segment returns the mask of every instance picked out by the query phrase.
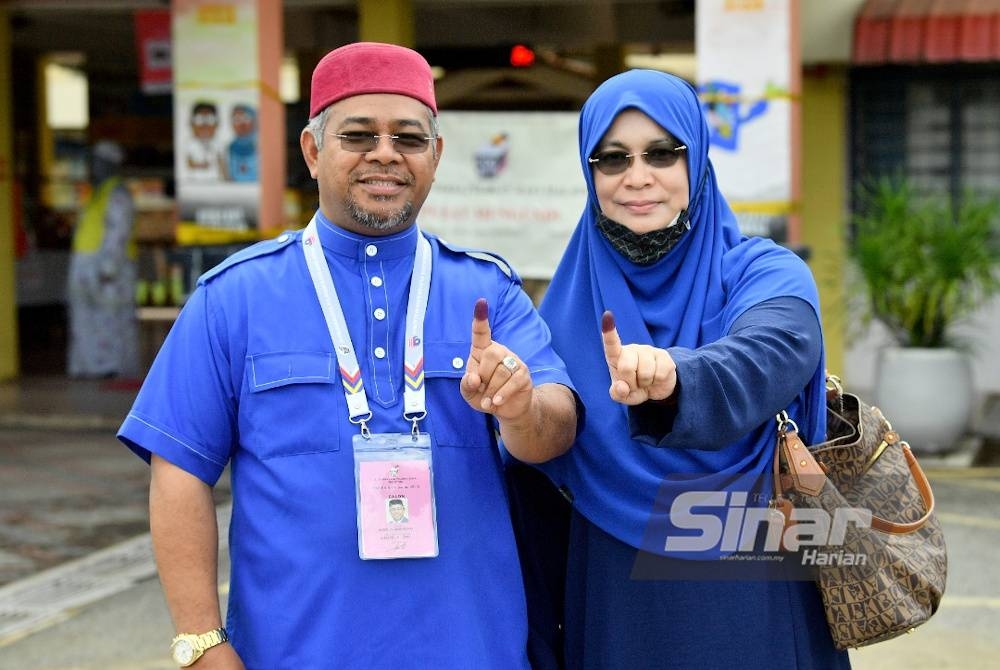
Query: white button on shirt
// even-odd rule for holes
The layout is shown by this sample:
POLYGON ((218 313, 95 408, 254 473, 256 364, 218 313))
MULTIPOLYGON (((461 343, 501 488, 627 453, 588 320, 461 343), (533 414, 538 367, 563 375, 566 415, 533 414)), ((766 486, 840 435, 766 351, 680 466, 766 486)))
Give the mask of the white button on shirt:
POLYGON ((383 281, 381 277, 377 276, 373 276, 370 280, 371 285, 377 288, 383 286, 383 281))
POLYGON ((385 309, 380 308, 376 308, 373 313, 375 319, 380 320, 385 319, 386 315, 385 309))
POLYGON ((377 246, 371 244, 366 246, 365 253, 370 257, 374 257, 378 252, 377 246))
POLYGON ((452 361, 453 368, 457 369, 461 369, 464 364, 464 360, 459 357, 455 357, 452 361))
POLYGON ((373 351, 376 358, 381 359, 386 356, 386 350, 382 347, 376 347, 373 351))

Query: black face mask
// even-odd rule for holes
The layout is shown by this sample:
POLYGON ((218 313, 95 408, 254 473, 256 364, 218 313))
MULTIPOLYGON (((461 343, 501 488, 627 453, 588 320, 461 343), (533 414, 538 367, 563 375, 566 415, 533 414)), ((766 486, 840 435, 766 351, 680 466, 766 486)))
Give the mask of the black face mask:
POLYGON ((624 226, 608 218, 603 213, 598 217, 597 227, 613 247, 622 255, 637 265, 651 265, 665 256, 680 240, 691 227, 685 211, 675 224, 667 228, 640 234, 635 233, 624 226))

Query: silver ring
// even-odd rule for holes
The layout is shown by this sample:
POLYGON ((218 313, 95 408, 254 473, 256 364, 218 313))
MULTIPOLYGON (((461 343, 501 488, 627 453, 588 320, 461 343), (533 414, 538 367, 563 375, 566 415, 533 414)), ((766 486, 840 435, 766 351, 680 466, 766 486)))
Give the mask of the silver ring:
POLYGON ((517 360, 512 356, 506 356, 501 362, 504 367, 508 369, 511 374, 514 374, 518 370, 520 366, 517 360))

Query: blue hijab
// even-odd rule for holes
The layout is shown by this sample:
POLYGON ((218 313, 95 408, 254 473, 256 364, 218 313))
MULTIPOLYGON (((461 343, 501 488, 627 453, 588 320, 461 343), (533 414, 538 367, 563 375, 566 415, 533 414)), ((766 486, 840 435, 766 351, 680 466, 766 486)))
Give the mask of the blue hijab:
MULTIPOLYGON (((743 238, 731 209, 720 192, 709 156, 709 131, 695 90, 684 80, 659 71, 633 70, 608 79, 590 96, 581 113, 579 129, 580 160, 588 190, 588 202, 539 309, 552 330, 554 347, 566 363, 573 382, 586 407, 586 424, 569 453, 541 466, 554 481, 571 489, 577 509, 599 527, 630 546, 682 558, 711 559, 730 552, 702 552, 692 555, 664 551, 664 536, 693 534, 673 526, 668 512, 674 499, 686 491, 764 492, 747 500, 766 503, 777 427, 773 417, 761 417, 762 424, 736 441, 717 450, 651 447, 630 438, 626 407, 609 399, 610 377, 603 353, 600 324, 604 309, 613 310, 622 342, 695 349, 724 337, 742 312, 774 297, 793 296, 807 301, 819 315, 818 295, 810 271, 796 255, 765 238, 743 238), (663 258, 649 265, 636 265, 615 250, 595 226, 600 213, 589 158, 619 113, 631 107, 643 112, 687 146, 691 228, 663 258)), ((824 368, 822 359, 810 383, 788 407, 808 445, 825 434, 824 368)))

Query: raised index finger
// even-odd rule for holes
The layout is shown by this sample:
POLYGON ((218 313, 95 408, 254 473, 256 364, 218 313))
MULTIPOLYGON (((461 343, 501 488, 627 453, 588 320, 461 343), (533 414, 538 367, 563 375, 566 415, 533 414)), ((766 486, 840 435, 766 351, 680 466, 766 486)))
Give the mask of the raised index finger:
POLYGON ((481 298, 476 301, 474 312, 474 318, 472 323, 471 340, 473 349, 484 350, 489 347, 492 342, 492 337, 491 330, 488 318, 489 314, 488 304, 485 298, 481 298))
POLYGON ((613 364, 617 362, 622 350, 622 344, 616 328, 614 317, 610 310, 606 310, 602 317, 601 323, 603 344, 606 358, 609 364, 613 364))

